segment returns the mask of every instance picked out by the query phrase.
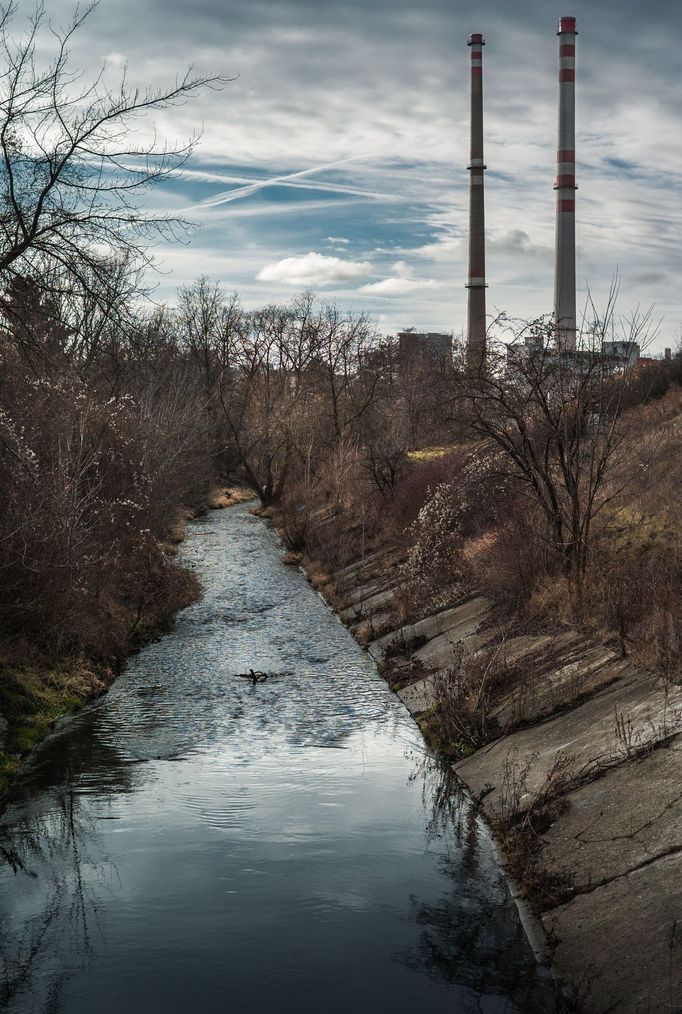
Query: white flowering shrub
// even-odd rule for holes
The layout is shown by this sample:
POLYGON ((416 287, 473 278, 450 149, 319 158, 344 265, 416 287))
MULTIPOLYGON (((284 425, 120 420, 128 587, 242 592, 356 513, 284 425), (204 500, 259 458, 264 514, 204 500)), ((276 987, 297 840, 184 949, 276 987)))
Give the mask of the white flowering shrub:
POLYGON ((466 566, 465 543, 503 521, 511 487, 509 481, 501 471, 499 456, 489 447, 480 446, 475 448, 458 464, 457 473, 450 481, 440 483, 432 490, 408 532, 412 544, 402 571, 411 587, 411 595, 437 602, 453 584, 459 582, 466 566))
POLYGON ((458 489, 454 483, 441 483, 435 489, 420 511, 410 530, 413 540, 403 571, 416 590, 434 592, 439 586, 452 583, 459 575, 459 563, 458 556, 461 545, 461 532, 458 489))

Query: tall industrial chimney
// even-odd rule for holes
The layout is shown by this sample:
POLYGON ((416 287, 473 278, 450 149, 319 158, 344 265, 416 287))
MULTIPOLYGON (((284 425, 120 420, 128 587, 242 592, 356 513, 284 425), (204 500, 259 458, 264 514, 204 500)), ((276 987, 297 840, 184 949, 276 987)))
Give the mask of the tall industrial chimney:
POLYGON ((471 139, 469 172, 470 179, 468 289, 467 359, 470 370, 478 371, 485 365, 486 345, 486 310, 484 186, 483 131, 482 60, 482 48, 485 42, 482 34, 471 34, 468 43, 471 53, 471 139))
POLYGON ((557 340, 561 348, 574 350, 576 346, 576 265, 575 242, 575 97, 575 56, 577 31, 575 17, 562 17, 559 21, 559 106, 556 189, 556 218, 554 316, 557 340))

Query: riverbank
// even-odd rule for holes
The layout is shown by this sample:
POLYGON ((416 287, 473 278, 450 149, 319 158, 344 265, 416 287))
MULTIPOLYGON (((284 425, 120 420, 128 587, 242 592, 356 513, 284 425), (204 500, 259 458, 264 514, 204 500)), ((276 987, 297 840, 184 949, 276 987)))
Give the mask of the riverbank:
POLYGON ((401 558, 396 548, 382 547, 334 572, 327 572, 314 560, 301 559, 310 580, 364 646, 432 744, 444 754, 496 832, 510 876, 543 929, 535 949, 543 951, 576 1007, 592 1014, 620 1011, 647 1014, 680 1009, 682 998, 682 688, 622 658, 618 646, 567 627, 551 630, 519 626, 482 596, 464 595, 439 611, 406 625, 400 621, 401 558))
POLYGON ((33 1014, 37 1009, 62 1014, 118 1014, 121 1010, 222 1013, 228 996, 232 1014, 271 1010, 347 1014, 348 1009, 437 1014, 477 1010, 513 1014, 557 1014, 553 986, 533 959, 482 820, 466 799, 447 793, 448 773, 425 748, 420 732, 365 653, 296 569, 284 567, 276 534, 244 505, 203 516, 192 525, 179 557, 201 578, 203 597, 179 614, 172 630, 134 656, 106 695, 50 735, 17 783, 16 800, 2 815, 0 876, 0 1006, 5 1014, 33 1014), (256 685, 242 677, 251 667, 270 675, 256 685))
POLYGON ((208 510, 222 509, 252 498, 252 493, 237 488, 217 487, 208 492, 204 506, 194 509, 179 509, 168 525, 164 539, 157 544, 170 563, 166 581, 172 581, 173 589, 145 604, 144 615, 129 608, 129 636, 122 655, 106 659, 66 653, 57 658, 26 657, 25 645, 18 649, 8 646, 0 646, 0 810, 10 797, 13 779, 34 748, 45 738, 61 718, 78 711, 86 704, 106 692, 119 673, 125 658, 171 627, 177 613, 197 599, 201 593, 200 586, 192 572, 178 565, 173 559, 177 554, 177 546, 185 539, 187 522, 208 510))

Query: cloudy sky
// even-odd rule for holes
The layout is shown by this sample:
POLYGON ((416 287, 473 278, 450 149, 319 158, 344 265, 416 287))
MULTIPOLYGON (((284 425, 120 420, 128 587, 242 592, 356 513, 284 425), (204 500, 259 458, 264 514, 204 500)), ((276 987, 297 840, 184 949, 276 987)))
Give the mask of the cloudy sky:
MULTIPOLYGON (((172 299, 175 288, 203 272, 241 293, 247 306, 288 297, 308 286, 348 307, 370 311, 387 334, 405 326, 462 331, 466 316, 466 267, 469 32, 484 32, 489 307, 527 318, 551 310, 558 15, 578 17, 578 277, 583 296, 588 284, 600 303, 616 270, 622 277, 620 311, 654 303, 662 325, 656 348, 678 343, 682 318, 682 27, 678 6, 670 0, 577 1, 565 8, 540 0, 477 0, 103 0, 72 46, 75 61, 88 69, 106 57, 112 70, 127 61, 131 81, 144 85, 168 82, 191 61, 199 72, 222 73, 236 78, 219 93, 210 92, 157 121, 161 131, 175 138, 203 125, 203 140, 183 178, 156 195, 157 204, 203 224, 189 246, 159 248, 165 272, 159 279, 159 297, 172 299)), ((64 20, 71 7, 63 0, 46 0, 51 18, 64 20)))

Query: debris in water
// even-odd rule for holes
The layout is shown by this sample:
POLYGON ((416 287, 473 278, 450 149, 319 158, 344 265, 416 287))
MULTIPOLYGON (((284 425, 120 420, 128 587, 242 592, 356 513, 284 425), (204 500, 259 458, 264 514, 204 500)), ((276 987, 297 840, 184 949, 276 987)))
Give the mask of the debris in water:
POLYGON ((246 673, 240 673, 236 674, 237 677, 250 680, 254 686, 258 683, 264 682, 270 678, 275 677, 280 674, 274 673, 267 673, 251 669, 246 673))

